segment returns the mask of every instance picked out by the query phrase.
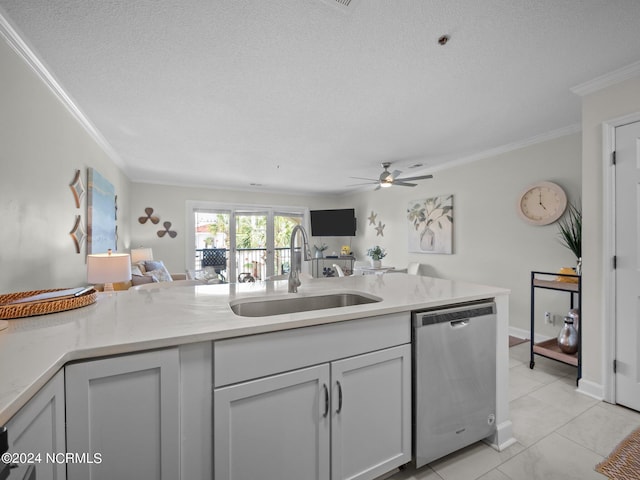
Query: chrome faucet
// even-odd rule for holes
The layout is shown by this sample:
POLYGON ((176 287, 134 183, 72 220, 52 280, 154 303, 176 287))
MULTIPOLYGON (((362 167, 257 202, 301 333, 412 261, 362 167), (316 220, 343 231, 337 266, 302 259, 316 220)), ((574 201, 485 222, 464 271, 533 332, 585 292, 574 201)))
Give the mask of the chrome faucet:
POLYGON ((290 243, 290 266, 288 280, 288 293, 297 293, 297 290, 301 283, 299 276, 299 270, 295 264, 294 257, 295 244, 296 232, 301 231, 303 242, 302 250, 303 254, 302 258, 306 261, 310 261, 311 258, 306 231, 304 229, 301 225, 296 225, 291 232, 290 243))

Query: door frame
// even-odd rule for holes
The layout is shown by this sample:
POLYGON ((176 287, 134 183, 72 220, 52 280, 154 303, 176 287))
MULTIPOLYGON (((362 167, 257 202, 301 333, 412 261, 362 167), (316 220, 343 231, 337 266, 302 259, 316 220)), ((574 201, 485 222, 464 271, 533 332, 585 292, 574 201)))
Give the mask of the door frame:
POLYGON ((615 385, 615 375, 612 368, 613 362, 616 357, 616 329, 617 323, 615 303, 617 292, 615 282, 615 273, 612 260, 616 252, 615 248, 616 242, 615 230, 616 222, 616 211, 615 196, 616 192, 615 173, 615 168, 612 168, 612 154, 616 148, 615 128, 640 121, 640 111, 605 121, 602 125, 603 132, 602 139, 603 195, 603 255, 601 259, 603 276, 603 324, 602 339, 603 353, 602 357, 603 385, 604 400, 610 403, 616 404, 615 385))

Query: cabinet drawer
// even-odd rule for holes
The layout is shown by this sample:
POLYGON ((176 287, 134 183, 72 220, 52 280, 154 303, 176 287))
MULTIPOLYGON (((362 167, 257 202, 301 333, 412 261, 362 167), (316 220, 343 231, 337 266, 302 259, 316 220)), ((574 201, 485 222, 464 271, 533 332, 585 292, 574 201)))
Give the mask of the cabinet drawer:
POLYGON ((282 331, 219 341, 214 343, 214 386, 218 387, 343 358, 411 342, 410 314, 401 313, 282 331))

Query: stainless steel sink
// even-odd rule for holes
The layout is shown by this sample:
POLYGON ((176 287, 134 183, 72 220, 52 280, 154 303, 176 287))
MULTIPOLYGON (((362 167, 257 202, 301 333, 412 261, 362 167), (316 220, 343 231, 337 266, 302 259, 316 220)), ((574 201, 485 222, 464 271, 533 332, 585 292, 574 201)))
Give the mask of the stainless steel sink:
POLYGON ((261 299, 249 298, 235 301, 230 303, 230 307, 235 314, 239 316, 250 317, 259 317, 336 308, 379 302, 381 299, 376 297, 355 293, 337 293, 313 296, 299 296, 283 298, 275 298, 271 299, 262 297, 261 299))

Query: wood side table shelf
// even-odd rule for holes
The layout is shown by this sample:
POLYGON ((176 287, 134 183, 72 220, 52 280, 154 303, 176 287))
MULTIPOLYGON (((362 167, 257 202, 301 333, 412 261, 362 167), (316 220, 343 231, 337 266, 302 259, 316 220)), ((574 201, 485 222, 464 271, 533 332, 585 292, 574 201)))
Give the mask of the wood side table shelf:
POLYGON ((531 271, 531 307, 530 330, 531 339, 530 344, 530 369, 533 369, 535 365, 535 355, 539 355, 567 364, 572 365, 577 367, 577 374, 576 383, 578 383, 581 377, 582 352, 581 345, 582 318, 581 303, 581 276, 573 274, 564 274, 545 272, 531 271), (570 293, 570 309, 578 309, 580 321, 577 328, 578 334, 578 351, 574 354, 567 354, 561 351, 557 344, 556 337, 539 343, 535 343, 535 291, 539 288, 570 293), (565 281, 558 281, 560 277, 566 279, 565 281), (571 280, 577 283, 570 283, 571 280))

